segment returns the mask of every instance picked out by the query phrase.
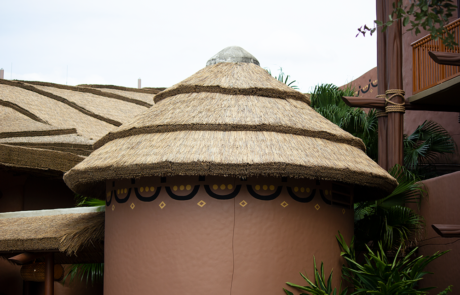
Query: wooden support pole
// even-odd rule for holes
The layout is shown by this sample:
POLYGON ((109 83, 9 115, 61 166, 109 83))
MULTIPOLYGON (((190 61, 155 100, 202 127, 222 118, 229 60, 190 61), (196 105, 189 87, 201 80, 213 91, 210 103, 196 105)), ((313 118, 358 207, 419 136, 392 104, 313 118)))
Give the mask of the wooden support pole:
MULTIPOLYGON (((386 56, 386 32, 381 32, 381 28, 377 28, 377 63, 378 85, 378 94, 384 94, 387 89, 386 72, 386 66, 385 62, 386 56)), ((383 115, 378 117, 378 163, 383 169, 388 170, 387 130, 388 126, 388 118, 381 113, 379 114, 383 115)), ((386 10, 386 0, 376 0, 376 8, 377 12, 376 15, 378 21, 386 22, 387 15, 386 10)), ((384 111, 384 107, 379 110, 384 111)))
POLYGON ((45 255, 45 264, 46 262, 45 271, 45 295, 54 295, 54 253, 49 253, 45 255))
MULTIPOLYGON (((402 28, 401 21, 399 20, 393 23, 388 29, 386 44, 386 54, 387 58, 386 63, 386 77, 388 81, 388 90, 403 90, 402 67, 402 28)), ((388 112, 388 127, 387 131, 388 147, 388 169, 390 169, 396 164, 403 165, 403 128, 404 112, 388 112)), ((388 12, 391 12, 393 8, 393 3, 397 4, 400 0, 386 0, 386 8, 388 12)), ((403 96, 398 95, 391 99, 395 103, 400 104, 405 102, 403 96)))

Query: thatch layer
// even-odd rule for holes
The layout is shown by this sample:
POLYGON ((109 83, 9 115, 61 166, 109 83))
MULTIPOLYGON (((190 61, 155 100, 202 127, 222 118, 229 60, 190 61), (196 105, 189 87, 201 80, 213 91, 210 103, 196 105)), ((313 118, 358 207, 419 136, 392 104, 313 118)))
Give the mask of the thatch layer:
POLYGON ((57 250, 65 252, 69 255, 74 254, 80 249, 100 243, 104 238, 104 212, 98 212, 96 213, 90 213, 68 214, 44 216, 13 218, 0 218, 0 252, 13 251, 22 251, 57 250))
POLYGON ((365 147, 361 139, 354 137, 320 115, 305 103, 301 101, 290 99, 276 99, 259 96, 232 95, 217 93, 200 93, 180 94, 170 98, 141 114, 133 121, 118 128, 102 138, 95 145, 95 149, 114 139, 140 134, 169 132, 186 130, 203 131, 269 131, 327 139, 336 142, 346 143, 361 149, 365 151, 365 147))
POLYGON ((132 113, 136 114, 146 110, 146 107, 137 105, 131 103, 89 93, 85 93, 64 89, 46 86, 42 86, 36 85, 35 87, 39 89, 64 98, 76 104, 93 113, 106 118, 111 118, 118 122, 125 123, 132 120, 132 113))
POLYGON ((140 100, 134 99, 124 96, 106 92, 101 91, 96 89, 85 87, 71 86, 65 85, 46 82, 32 81, 23 81, 15 80, 20 83, 25 83, 30 85, 41 86, 47 86, 55 88, 69 90, 84 93, 89 93, 97 95, 111 98, 139 105, 145 107, 149 107, 153 104, 149 103, 146 103, 140 100))
POLYGON ((157 94, 154 99, 155 104, 166 98, 180 94, 205 92, 226 94, 231 95, 238 95, 259 96, 282 99, 291 99, 303 101, 310 104, 310 100, 303 94, 293 89, 270 76, 267 71, 256 65, 251 63, 219 63, 204 68, 188 78, 177 84, 157 94))
POLYGON ((12 109, 35 121, 45 124, 49 124, 46 121, 40 118, 34 114, 18 105, 10 101, 7 101, 0 99, 0 106, 7 107, 12 109))
POLYGON ((72 128, 64 129, 56 127, 33 120, 29 117, 11 108, 2 106, 0 104, 0 138, 17 137, 39 136, 50 135, 56 135, 69 134, 76 133, 76 129, 72 128))
POLYGON ((100 193, 101 185, 105 180, 135 178, 146 176, 191 175, 213 175, 246 177, 259 175, 332 180, 380 188, 390 192, 398 183, 392 178, 361 150, 347 144, 333 142, 325 139, 273 132, 237 131, 230 132, 214 131, 181 131, 166 133, 144 134, 113 140, 94 152, 84 161, 65 174, 64 179, 73 190, 84 194, 95 195, 100 193))
POLYGON ((77 85, 77 87, 84 87, 101 89, 105 90, 109 89, 114 90, 120 90, 124 92, 134 92, 148 94, 156 94, 160 92, 166 88, 140 88, 142 89, 136 88, 126 87, 113 85, 95 84, 79 84, 81 85, 77 85))
MULTIPOLYGON (((154 104, 153 99, 155 95, 156 94, 138 92, 134 92, 122 90, 106 88, 98 88, 103 92, 105 92, 118 94, 123 96, 128 97, 146 102, 147 103, 151 106, 154 104)), ((137 89, 140 90, 142 89, 137 89)))
POLYGON ((58 126, 62 128, 76 128, 78 133, 88 138, 100 138, 111 130, 114 126, 98 119, 83 113, 71 107, 64 103, 59 102, 46 96, 41 95, 34 91, 27 90, 21 87, 17 87, 18 83, 11 82, 13 86, 0 83, 0 100, 11 102, 32 113, 53 126, 58 126))
POLYGON ((4 144, 0 144, 0 166, 5 165, 10 167, 14 167, 32 169, 42 169, 66 172, 84 159, 85 158, 71 153, 56 151, 40 149, 15 146, 4 144))

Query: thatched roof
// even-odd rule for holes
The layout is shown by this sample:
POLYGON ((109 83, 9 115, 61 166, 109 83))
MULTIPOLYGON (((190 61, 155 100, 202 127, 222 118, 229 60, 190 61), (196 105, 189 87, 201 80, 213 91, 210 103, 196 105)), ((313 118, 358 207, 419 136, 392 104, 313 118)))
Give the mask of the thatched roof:
MULTIPOLYGON (((104 220, 105 212, 99 212, 105 208, 79 208, 29 211, 25 211, 6 213, 0 213, 0 255, 3 256, 10 253, 42 251, 56 252, 61 252, 68 257, 69 262, 75 263, 79 259, 74 256, 81 256, 80 263, 84 260, 91 260, 85 262, 99 262, 103 260, 103 252, 102 243, 104 239, 104 220)), ((60 255, 60 261, 65 260, 64 255, 60 255)))
POLYGON ((357 191, 390 192, 397 186, 397 181, 367 156, 364 151, 365 147, 361 140, 354 137, 320 115, 311 108, 307 97, 273 78, 264 70, 254 63, 224 62, 208 66, 190 77, 155 96, 155 105, 135 118, 132 122, 123 125, 102 138, 94 145, 98 149, 82 162, 65 174, 64 178, 69 187, 75 191, 87 195, 100 196, 105 188, 105 180, 135 178, 145 176, 193 175, 210 175, 247 177, 261 175, 265 176, 306 178, 339 181, 355 184, 366 189, 357 191))
MULTIPOLYGON (((146 90, 139 92, 135 89, 120 87, 117 93, 107 92, 100 89, 84 87, 77 87, 50 83, 29 81, 12 81, 0 79, 0 146, 0 167, 17 167, 23 169, 33 169, 65 172, 91 153, 93 143, 114 128, 131 120, 132 116, 139 114, 153 105, 153 96, 160 90, 146 90), (144 95, 141 100, 135 95, 144 95), (30 158, 27 154, 34 155, 35 159, 30 158), (63 163, 52 163, 58 161, 63 163)), ((106 86, 111 90, 111 86, 106 86)))

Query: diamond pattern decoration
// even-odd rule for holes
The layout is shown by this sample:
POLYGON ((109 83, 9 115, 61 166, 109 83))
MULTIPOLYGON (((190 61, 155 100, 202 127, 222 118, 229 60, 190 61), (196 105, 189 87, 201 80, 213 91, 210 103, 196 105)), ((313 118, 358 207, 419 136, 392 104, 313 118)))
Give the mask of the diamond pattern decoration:
POLYGON ((112 205, 112 211, 114 211, 115 207, 115 205, 112 205))
POLYGON ((285 201, 283 201, 280 205, 284 208, 286 208, 288 205, 289 204, 285 201))
POLYGON ((202 200, 196 204, 201 207, 202 207, 206 205, 206 202, 205 202, 202 200))
POLYGON ((344 209, 342 209, 342 213, 345 214, 346 210, 344 209))
POLYGON ((318 204, 316 204, 315 207, 316 210, 319 210, 320 209, 320 205, 318 204))
POLYGON ((160 208, 162 209, 167 205, 163 202, 161 202, 159 205, 160 208))
POLYGON ((243 207, 245 207, 248 203, 244 200, 240 202, 239 205, 243 207))
POLYGON ((135 204, 133 202, 130 206, 131 209, 134 209, 135 208, 135 204))

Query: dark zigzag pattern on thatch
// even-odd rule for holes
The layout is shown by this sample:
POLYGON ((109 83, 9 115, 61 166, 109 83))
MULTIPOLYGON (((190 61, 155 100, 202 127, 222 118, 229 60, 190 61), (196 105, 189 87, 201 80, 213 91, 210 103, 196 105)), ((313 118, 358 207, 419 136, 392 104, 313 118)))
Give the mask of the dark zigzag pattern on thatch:
POLYGON ((27 85, 22 83, 18 81, 14 82, 8 81, 9 80, 0 79, 0 84, 8 85, 10 86, 17 87, 33 92, 60 102, 65 104, 71 107, 84 114, 99 120, 110 124, 118 127, 122 125, 122 123, 118 121, 108 118, 102 116, 94 113, 80 106, 79 105, 64 98, 42 90, 36 88, 31 85, 27 85))
MULTIPOLYGON (((35 121, 48 125, 50 125, 49 123, 37 116, 29 111, 14 103, 0 99, 0 105, 11 108, 20 113, 26 116, 35 121)), ((1 83, 6 80, 0 80, 0 84, 1 83)), ((11 84, 5 83, 2 84, 10 85, 11 84)))
POLYGON ((145 107, 149 108, 154 104, 150 104, 143 101, 127 97, 112 93, 106 92, 101 91, 96 89, 84 87, 78 87, 58 84, 46 82, 32 81, 14 80, 18 82, 41 86, 45 86, 74 91, 78 92, 89 93, 96 95, 102 96, 119 100, 131 103, 145 107))
POLYGON ((113 85, 93 84, 79 84, 81 85, 77 85, 77 87, 82 87, 108 89, 120 90, 125 91, 141 93, 150 94, 156 94, 162 91, 167 88, 140 88, 142 89, 135 88, 125 87, 113 85))

